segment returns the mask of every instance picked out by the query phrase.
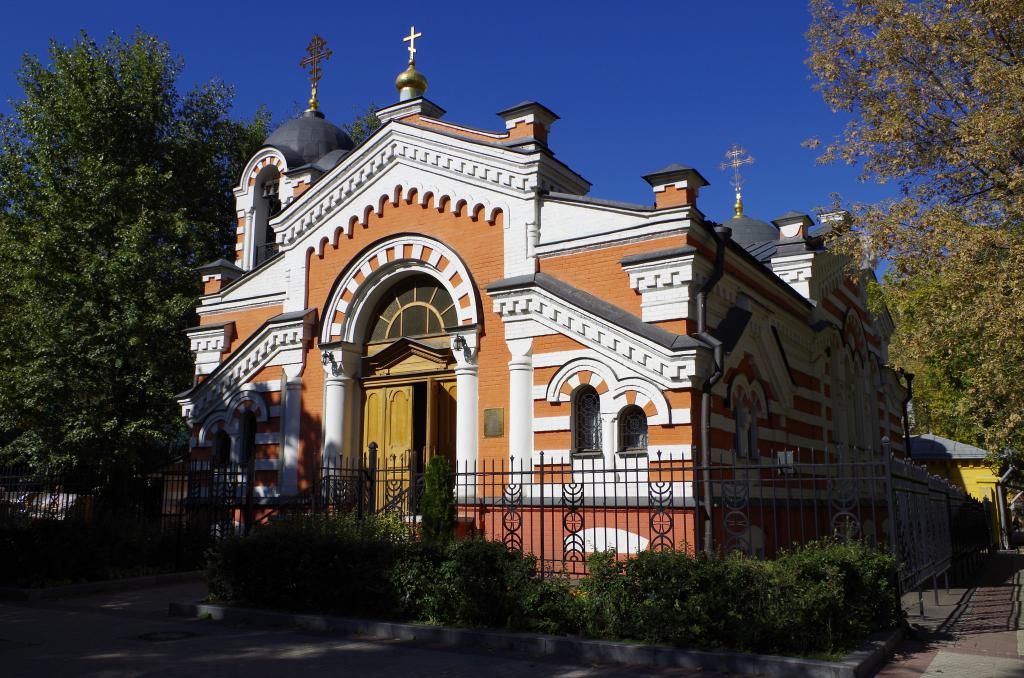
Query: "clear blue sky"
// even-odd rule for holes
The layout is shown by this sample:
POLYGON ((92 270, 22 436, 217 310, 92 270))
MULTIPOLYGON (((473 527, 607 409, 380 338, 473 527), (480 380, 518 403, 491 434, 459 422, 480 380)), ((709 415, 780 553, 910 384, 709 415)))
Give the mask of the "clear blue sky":
POLYGON ((405 67, 406 51, 401 40, 413 23, 425 36, 417 41, 418 67, 429 77, 428 97, 448 111, 447 120, 490 129, 503 127, 495 112, 527 98, 539 101, 560 115, 549 141, 556 155, 593 183, 592 196, 651 203, 650 189, 640 176, 674 161, 695 166, 712 183, 701 195, 699 206, 713 220, 731 217, 732 194, 727 174, 718 169, 724 152, 735 140, 758 160, 746 172, 745 204, 749 215, 769 220, 789 209, 807 212, 827 204, 833 190, 850 200, 867 201, 890 195, 893 189, 859 182, 857 168, 815 165, 815 152, 800 147, 806 137, 830 138, 840 131, 845 119, 832 113, 813 90, 805 64, 808 15, 804 2, 580 2, 517 3, 445 2, 200 2, 181 0, 174 2, 20 2, 7 9, 0 53, 0 111, 9 112, 8 100, 21 96, 14 77, 23 53, 45 54, 49 40, 72 41, 83 28, 98 39, 113 31, 126 35, 138 27, 163 39, 185 59, 184 87, 216 76, 237 87, 236 115, 248 115, 265 103, 279 121, 302 109, 309 92, 305 74, 297 65, 312 33, 320 31, 334 52, 321 83, 321 108, 339 125, 372 101, 380 106, 395 102, 394 76, 405 67))

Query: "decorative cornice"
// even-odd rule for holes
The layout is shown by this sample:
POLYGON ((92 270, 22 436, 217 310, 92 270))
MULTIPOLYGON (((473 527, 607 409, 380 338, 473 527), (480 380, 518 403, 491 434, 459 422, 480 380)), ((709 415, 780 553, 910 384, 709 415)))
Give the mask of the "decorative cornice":
POLYGON ((625 330, 621 326, 608 322, 537 287, 529 287, 509 290, 488 291, 494 302, 494 310, 506 323, 524 320, 533 320, 545 327, 555 331, 618 361, 626 363, 664 388, 692 387, 696 372, 697 347, 668 350, 625 330))
POLYGON ((316 317, 315 309, 307 309, 303 312, 282 314, 269 320, 249 339, 203 381, 177 399, 185 416, 190 422, 199 420, 216 405, 224 402, 247 381, 261 369, 270 365, 302 362, 304 351, 311 343, 316 317))
MULTIPOLYGON (((349 217, 342 222, 349 225, 355 218, 363 224, 372 210, 380 211, 382 204, 378 201, 368 205, 363 201, 353 204, 352 198, 360 193, 378 176, 397 163, 423 168, 433 174, 447 175, 458 180, 526 197, 533 195, 538 174, 536 168, 515 164, 497 157, 487 157, 462 148, 463 153, 454 152, 457 147, 434 143, 405 131, 413 128, 408 125, 394 128, 363 154, 343 162, 298 199, 272 224, 278 235, 278 242, 287 248, 324 222, 342 212, 350 212, 349 217)), ((454 210, 458 202, 452 195, 449 208, 454 210)), ((485 205, 489 215, 498 205, 485 205)), ((436 204, 440 204, 441 194, 434 193, 436 204)), ((419 191, 424 200, 427 192, 419 191)))

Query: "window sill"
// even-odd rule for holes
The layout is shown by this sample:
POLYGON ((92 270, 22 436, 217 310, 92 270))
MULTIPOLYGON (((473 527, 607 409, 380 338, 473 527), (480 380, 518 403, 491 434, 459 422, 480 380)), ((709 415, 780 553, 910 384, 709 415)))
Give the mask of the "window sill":
POLYGON ((646 449, 625 449, 617 451, 618 457, 633 458, 649 457, 649 451, 646 449))
POLYGON ((599 459, 603 457, 603 452, 599 450, 580 450, 580 451, 571 451, 571 458, 576 459, 599 459))

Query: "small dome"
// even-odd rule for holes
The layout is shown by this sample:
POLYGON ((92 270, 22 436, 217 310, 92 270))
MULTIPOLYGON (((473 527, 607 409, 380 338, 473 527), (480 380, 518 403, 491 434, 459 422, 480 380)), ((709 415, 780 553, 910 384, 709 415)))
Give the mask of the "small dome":
POLYGON ((779 232, 776 227, 766 222, 745 216, 738 216, 730 219, 722 225, 732 228, 732 239, 740 245, 745 247, 756 243, 779 240, 779 232))
POLYGON ((339 150, 350 150, 354 148, 354 144, 350 137, 341 129, 325 119, 320 111, 306 110, 301 117, 290 120, 278 127, 265 141, 263 145, 273 147, 282 152, 291 168, 313 163, 332 151, 339 150))
POLYGON ((406 100, 423 96, 426 90, 428 85, 426 77, 415 68, 415 62, 410 62, 407 68, 396 77, 395 86, 399 93, 401 100, 406 100))

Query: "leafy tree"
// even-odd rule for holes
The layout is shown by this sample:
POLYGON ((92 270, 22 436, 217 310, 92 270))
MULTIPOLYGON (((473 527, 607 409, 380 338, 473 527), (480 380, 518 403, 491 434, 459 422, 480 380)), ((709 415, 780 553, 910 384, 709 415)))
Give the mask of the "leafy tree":
POLYGON ((449 540, 455 531, 456 511, 454 500, 452 478, 447 461, 443 456, 436 455, 427 463, 424 479, 424 490, 420 505, 422 517, 422 536, 428 541, 435 542, 449 540))
POLYGON ((928 430, 999 451, 1008 445, 1024 449, 1024 247, 1024 27, 1024 5, 1018 0, 848 0, 838 7, 831 0, 811 0, 810 61, 817 88, 832 108, 852 115, 845 132, 825 146, 821 161, 862 164, 864 179, 898 183, 901 197, 881 204, 852 206, 850 226, 833 234, 836 247, 860 259, 863 253, 891 261, 880 294, 892 311, 898 328, 891 347, 891 361, 916 373, 914 410, 918 432, 928 430))
POLYGON ((43 465, 123 470, 155 460, 186 433, 173 396, 191 381, 192 361, 181 330, 194 322, 193 307, 199 284, 193 267, 229 253, 235 224, 231 189, 240 167, 265 138, 268 122, 265 111, 242 123, 227 117, 234 91, 216 80, 181 94, 175 84, 184 64, 157 38, 138 32, 127 39, 114 35, 101 44, 84 33, 71 45, 51 42, 48 63, 27 55, 17 77, 25 96, 13 104, 14 116, 0 118, 0 372, 0 456, 43 465))
POLYGON ((376 114, 378 109, 375 104, 371 102, 365 111, 361 113, 357 110, 354 119, 349 123, 342 125, 342 129, 347 133, 354 143, 358 145, 370 136, 376 130, 382 125, 376 114))

